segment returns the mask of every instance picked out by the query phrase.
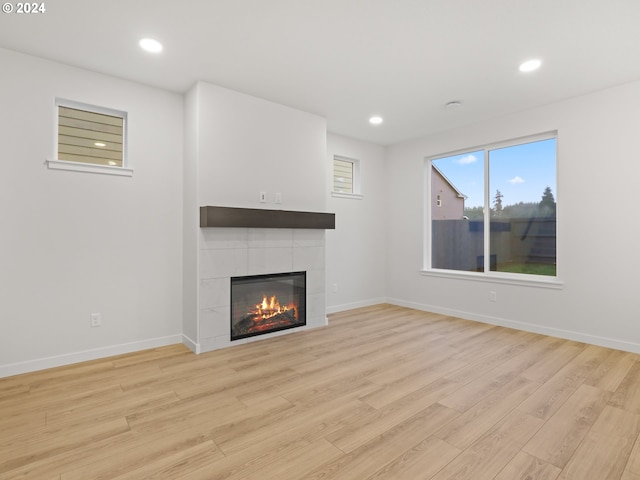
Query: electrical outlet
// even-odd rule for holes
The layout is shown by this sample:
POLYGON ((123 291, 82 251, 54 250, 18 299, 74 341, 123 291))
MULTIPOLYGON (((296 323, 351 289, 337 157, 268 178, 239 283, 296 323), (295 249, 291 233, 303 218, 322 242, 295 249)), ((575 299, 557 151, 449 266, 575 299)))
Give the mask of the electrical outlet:
POLYGON ((282 202, 282 193, 280 192, 276 192, 275 195, 275 203, 277 204, 281 204, 282 202))
POLYGON ((267 201, 267 193, 265 192, 260 192, 260 203, 266 203, 267 201))
POLYGON ((497 295, 495 291, 490 291, 489 294, 489 300, 492 302, 496 302, 497 300, 497 295))
POLYGON ((92 313, 90 317, 91 318, 91 322, 90 323, 91 327, 97 327, 101 326, 101 314, 99 313, 92 313))

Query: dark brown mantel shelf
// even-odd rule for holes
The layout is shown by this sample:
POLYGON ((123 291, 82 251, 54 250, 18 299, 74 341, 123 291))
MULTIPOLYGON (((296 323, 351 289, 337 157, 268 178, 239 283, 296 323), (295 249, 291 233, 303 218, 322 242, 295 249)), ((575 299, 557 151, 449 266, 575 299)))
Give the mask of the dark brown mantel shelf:
POLYGON ((261 228, 322 229, 335 229, 335 213, 309 212, 229 207, 211 206, 201 206, 200 211, 200 228, 214 227, 261 228))

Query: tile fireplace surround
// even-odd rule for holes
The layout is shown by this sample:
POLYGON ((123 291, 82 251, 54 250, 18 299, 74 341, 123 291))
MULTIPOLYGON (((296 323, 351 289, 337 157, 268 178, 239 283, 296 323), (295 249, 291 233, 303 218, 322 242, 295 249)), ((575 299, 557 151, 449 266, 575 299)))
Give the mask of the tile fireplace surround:
MULTIPOLYGON (((325 228, 335 228, 331 225, 317 228, 310 226, 298 228, 207 227, 200 229, 199 250, 199 288, 198 353, 209 351, 317 327, 327 325, 325 281, 325 228), (307 325, 231 342, 230 337, 230 277, 292 272, 307 271, 307 325)), ((330 216, 333 223, 333 214, 325 214, 330 216)))

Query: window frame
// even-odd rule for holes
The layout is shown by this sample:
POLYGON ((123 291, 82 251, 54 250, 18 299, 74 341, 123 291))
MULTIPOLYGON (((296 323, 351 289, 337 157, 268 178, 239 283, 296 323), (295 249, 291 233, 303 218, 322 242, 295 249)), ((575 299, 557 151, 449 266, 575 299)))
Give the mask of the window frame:
MULTIPOLYGON (((560 278, 560 271, 558 259, 556 256, 556 275, 552 276, 490 271, 490 209, 489 174, 489 151, 511 147, 544 140, 555 139, 556 143, 556 191, 554 195, 557 207, 555 219, 559 219, 558 171, 559 167, 558 150, 558 130, 541 133, 511 139, 428 156, 424 158, 424 181, 423 216, 424 220, 423 243, 423 254, 421 274, 427 276, 516 285, 532 286, 544 288, 559 289, 563 287, 564 283, 560 278), (483 151, 484 219, 484 271, 480 272, 432 268, 432 209, 431 190, 433 169, 431 167, 432 161, 448 157, 466 154, 483 151)), ((556 224, 556 252, 560 251, 560 228, 556 224)))
POLYGON ((340 155, 333 155, 332 164, 332 187, 331 196, 338 198, 363 199, 363 196, 361 192, 361 183, 360 160, 353 158, 340 155), (335 181, 335 160, 352 163, 353 184, 352 182, 352 193, 340 192, 333 190, 333 188, 335 181))
POLYGON ((55 98, 54 105, 54 158, 45 160, 49 169, 123 176, 132 176, 134 171, 129 164, 128 155, 128 117, 127 112, 105 107, 98 106, 61 98, 55 98), (87 112, 119 117, 123 119, 122 148, 122 166, 103 165, 94 163, 84 162, 78 162, 59 159, 59 129, 60 107, 64 107, 83 111, 87 112))

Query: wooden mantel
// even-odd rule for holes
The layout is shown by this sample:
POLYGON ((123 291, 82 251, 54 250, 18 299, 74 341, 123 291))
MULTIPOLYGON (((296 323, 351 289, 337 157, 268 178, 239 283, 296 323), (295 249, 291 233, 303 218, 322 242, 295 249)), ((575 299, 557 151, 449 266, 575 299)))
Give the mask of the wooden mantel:
POLYGON ((335 229, 335 213, 310 212, 279 210, 244 208, 212 206, 201 206, 200 211, 200 228, 213 227, 263 228, 322 229, 335 229))

